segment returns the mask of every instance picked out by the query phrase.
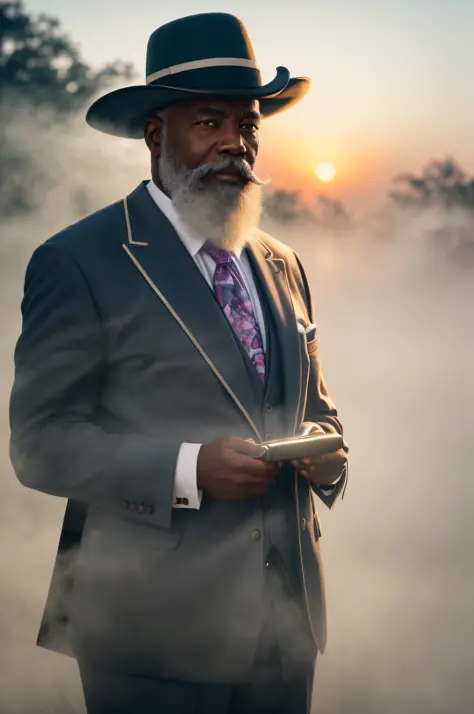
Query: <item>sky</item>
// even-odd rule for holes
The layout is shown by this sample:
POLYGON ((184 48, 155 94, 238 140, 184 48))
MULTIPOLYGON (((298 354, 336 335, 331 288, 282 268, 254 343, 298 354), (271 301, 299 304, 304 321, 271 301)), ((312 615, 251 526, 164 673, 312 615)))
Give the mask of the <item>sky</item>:
POLYGON ((238 15, 247 26, 266 83, 273 78, 277 65, 286 65, 294 76, 309 76, 312 80, 312 91, 298 106, 268 121, 263 128, 260 168, 269 173, 274 184, 301 191, 309 199, 324 187, 324 194, 343 199, 350 205, 367 205, 386 194, 394 174, 407 170, 420 171, 432 157, 454 156, 468 171, 474 171, 474 91, 471 75, 474 58, 474 3, 470 0, 336 0, 323 2, 311 0, 274 0, 270 3, 238 0, 196 3, 189 0, 175 0, 171 3, 152 3, 148 0, 99 0, 83 0, 79 3, 61 0, 28 0, 25 5, 30 12, 44 12, 59 17, 64 28, 78 44, 86 61, 95 65, 118 59, 134 62, 139 72, 144 74, 146 42, 155 28, 177 17, 197 12, 224 11, 238 15), (334 164, 338 178, 330 185, 321 186, 314 174, 316 164, 327 161, 334 164))

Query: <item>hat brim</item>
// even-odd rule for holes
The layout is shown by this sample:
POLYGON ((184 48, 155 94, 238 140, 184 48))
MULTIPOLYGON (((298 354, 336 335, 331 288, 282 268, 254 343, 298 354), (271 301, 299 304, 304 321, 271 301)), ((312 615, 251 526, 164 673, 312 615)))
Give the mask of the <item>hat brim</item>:
POLYGON ((205 95, 212 96, 239 97, 259 100, 262 117, 268 117, 286 110, 301 100, 310 89, 310 79, 303 77, 290 79, 288 69, 278 66, 276 77, 268 84, 261 87, 247 89, 193 90, 161 85, 146 85, 127 87, 110 92, 93 102, 86 115, 86 121, 92 127, 102 132, 119 137, 142 139, 146 120, 152 111, 161 109, 183 100, 205 95))

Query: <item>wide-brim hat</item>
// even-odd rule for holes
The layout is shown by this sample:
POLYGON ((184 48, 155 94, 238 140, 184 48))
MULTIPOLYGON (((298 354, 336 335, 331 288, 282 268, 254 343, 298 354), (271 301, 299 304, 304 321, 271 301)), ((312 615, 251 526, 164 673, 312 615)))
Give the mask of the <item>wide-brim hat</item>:
POLYGON ((271 116, 289 108, 301 100, 309 90, 310 80, 305 77, 290 78, 290 71, 284 66, 277 67, 275 79, 266 84, 262 83, 261 75, 247 31, 239 19, 227 13, 203 13, 178 19, 159 27, 149 38, 146 59, 146 85, 126 87, 108 93, 94 102, 87 112, 86 121, 92 127, 106 133, 125 138, 142 138, 146 121, 152 112, 166 107, 179 101, 203 95, 254 99, 259 100, 262 117, 271 116))

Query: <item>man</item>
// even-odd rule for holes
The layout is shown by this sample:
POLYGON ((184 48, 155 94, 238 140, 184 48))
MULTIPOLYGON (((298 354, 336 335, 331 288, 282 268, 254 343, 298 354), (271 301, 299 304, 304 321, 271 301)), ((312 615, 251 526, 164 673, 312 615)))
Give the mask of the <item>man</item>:
POLYGON ((148 41, 146 86, 117 90, 96 101, 86 116, 91 126, 121 136, 144 138, 151 154, 151 177, 125 198, 51 237, 34 252, 26 272, 22 331, 15 353, 16 376, 11 399, 11 457, 19 480, 30 488, 68 499, 59 552, 38 644, 73 655, 78 661, 88 713, 243 714, 309 711, 315 660, 326 641, 324 589, 315 498, 332 507, 347 479, 346 448, 322 457, 274 466, 263 463, 261 441, 311 432, 343 433, 321 373, 311 297, 303 268, 292 250, 258 230, 262 182, 254 172, 261 119, 291 106, 308 92, 309 79, 291 79, 283 66, 270 84, 263 86, 248 36, 241 22, 228 14, 209 13, 179 19, 156 30, 148 41))

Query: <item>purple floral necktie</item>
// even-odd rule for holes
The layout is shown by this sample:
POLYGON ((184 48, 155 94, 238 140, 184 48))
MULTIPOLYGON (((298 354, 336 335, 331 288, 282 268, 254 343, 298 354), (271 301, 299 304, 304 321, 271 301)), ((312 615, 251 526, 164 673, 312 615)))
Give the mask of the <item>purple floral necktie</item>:
POLYGON ((265 377, 265 358, 261 333, 252 305, 249 295, 234 259, 233 253, 215 248, 207 243, 203 249, 212 257, 216 264, 213 281, 213 285, 216 297, 229 323, 242 343, 254 365, 258 375, 263 381, 265 377))

